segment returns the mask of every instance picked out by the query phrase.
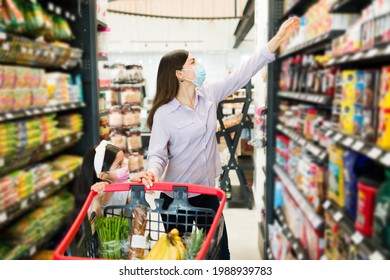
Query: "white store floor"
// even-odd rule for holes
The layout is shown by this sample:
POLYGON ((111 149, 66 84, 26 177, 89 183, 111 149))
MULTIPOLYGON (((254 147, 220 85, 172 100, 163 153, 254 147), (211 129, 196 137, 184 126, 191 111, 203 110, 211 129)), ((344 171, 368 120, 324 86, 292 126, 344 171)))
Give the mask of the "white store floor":
POLYGON ((223 214, 224 212, 225 221, 227 228, 229 243, 229 248, 231 256, 231 260, 257 260, 261 259, 261 258, 258 246, 258 223, 260 220, 260 210, 254 207, 251 211, 246 208, 225 208, 223 214))

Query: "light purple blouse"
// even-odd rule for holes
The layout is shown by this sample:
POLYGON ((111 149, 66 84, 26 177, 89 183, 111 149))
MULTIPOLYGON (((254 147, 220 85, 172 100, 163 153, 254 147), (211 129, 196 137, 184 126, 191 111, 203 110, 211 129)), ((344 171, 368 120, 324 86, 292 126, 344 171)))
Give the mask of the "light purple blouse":
POLYGON ((160 178, 167 167, 164 182, 180 182, 215 187, 215 178, 222 173, 221 163, 216 140, 217 112, 218 103, 239 89, 246 85, 249 81, 261 68, 275 59, 269 48, 265 46, 233 72, 220 81, 196 88, 195 105, 194 110, 180 104, 176 98, 160 107, 156 112, 154 116, 148 153, 146 170, 154 173, 160 178))

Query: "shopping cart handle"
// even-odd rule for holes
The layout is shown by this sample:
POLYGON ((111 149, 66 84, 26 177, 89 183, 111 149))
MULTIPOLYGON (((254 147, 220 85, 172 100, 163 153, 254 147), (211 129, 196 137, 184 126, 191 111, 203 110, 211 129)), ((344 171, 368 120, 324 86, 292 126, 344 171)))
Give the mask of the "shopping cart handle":
POLYGON ((125 183, 113 184, 107 185, 104 191, 109 192, 130 191, 132 187, 137 186, 143 186, 145 189, 145 191, 154 191, 171 192, 173 191, 173 187, 180 186, 188 187, 188 192, 195 194, 202 194, 218 196, 221 200, 225 196, 225 192, 219 189, 214 187, 191 184, 174 182, 154 182, 151 188, 146 188, 142 183, 128 182, 130 183, 125 183))

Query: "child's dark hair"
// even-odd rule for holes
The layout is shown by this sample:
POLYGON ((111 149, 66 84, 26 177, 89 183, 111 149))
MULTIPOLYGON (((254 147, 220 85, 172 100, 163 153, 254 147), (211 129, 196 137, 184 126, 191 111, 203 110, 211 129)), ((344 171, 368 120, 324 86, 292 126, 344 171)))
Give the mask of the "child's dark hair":
MULTIPOLYGON (((90 187, 101 180, 98 178, 94 168, 95 148, 98 146, 93 146, 88 150, 84 156, 80 174, 76 188, 75 192, 76 196, 76 207, 79 211, 90 191, 90 187)), ((108 171, 109 170, 116 157, 118 153, 121 149, 113 145, 108 144, 105 149, 105 153, 101 172, 108 171)))

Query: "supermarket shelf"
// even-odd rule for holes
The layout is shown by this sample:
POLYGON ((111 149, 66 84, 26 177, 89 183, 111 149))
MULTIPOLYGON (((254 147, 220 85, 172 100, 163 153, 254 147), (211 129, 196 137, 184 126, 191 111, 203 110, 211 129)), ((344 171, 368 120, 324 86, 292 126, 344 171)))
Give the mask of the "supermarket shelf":
POLYGON ((307 259, 307 254, 303 248, 299 240, 296 239, 290 230, 288 225, 285 220, 284 216, 282 212, 278 207, 276 210, 275 208, 275 216, 277 219, 283 230, 284 235, 286 236, 290 243, 292 247, 292 248, 296 254, 298 260, 302 260, 307 259))
POLYGON ((369 238, 364 236, 358 231, 355 228, 354 224, 339 206, 332 201, 328 199, 323 202, 324 209, 332 216, 333 220, 339 224, 350 237, 353 243, 357 245, 360 250, 371 260, 383 260, 387 259, 386 254, 382 250, 379 241, 373 238, 369 238))
POLYGON ((318 1, 319 0, 299 0, 298 2, 285 13, 280 20, 280 21, 284 21, 285 20, 290 16, 301 16, 307 11, 310 6, 318 1))
POLYGON ((333 30, 325 33, 317 37, 307 41, 293 48, 282 54, 280 54, 279 59, 283 59, 295 54, 300 53, 308 53, 321 50, 326 49, 327 45, 327 44, 331 43, 332 39, 333 39, 343 34, 346 31, 337 30, 333 30))
POLYGON ((97 23, 98 27, 108 28, 106 27, 108 26, 107 23, 104 22, 98 19, 97 18, 97 23))
POLYGON ((107 110, 99 111, 99 115, 100 117, 105 116, 109 114, 109 110, 105 109, 107 110))
POLYGON ((333 98, 330 96, 326 96, 318 94, 302 93, 292 92, 280 91, 279 93, 278 91, 278 96, 289 99, 302 101, 310 103, 312 103, 324 105, 331 105, 332 103, 333 98))
POLYGON ((65 186, 70 182, 76 177, 80 170, 79 168, 74 169, 76 170, 71 171, 57 180, 53 181, 44 187, 20 201, 4 210, 0 211, 0 230, 10 222, 14 221, 17 218, 40 203, 41 201, 50 196, 65 186))
POLYGON ((20 251, 16 257, 15 259, 25 259, 25 260, 29 259, 39 250, 48 244, 48 242, 66 226, 71 222, 69 219, 66 219, 61 221, 56 225, 48 232, 46 232, 45 236, 39 240, 35 242, 31 242, 27 244, 21 246, 25 246, 25 248, 20 249, 20 251))
POLYGON ((371 0, 340 0, 333 4, 333 5, 329 11, 331 13, 359 13, 366 7, 370 4, 371 0))
POLYGON ((304 214, 311 223, 315 229, 319 230, 319 229, 323 228, 324 220, 321 216, 316 213, 314 209, 311 205, 299 190, 295 184, 283 169, 276 163, 273 167, 274 171, 281 180, 284 186, 286 187, 293 198, 297 203, 302 210, 303 210, 304 214))
POLYGON ((287 127, 280 123, 276 125, 276 129, 278 130, 296 142, 301 146, 306 149, 314 156, 319 160, 324 162, 327 158, 328 153, 326 149, 313 143, 312 141, 308 140, 303 136, 291 129, 287 127))
POLYGON ((243 98, 236 98, 232 99, 226 99, 221 101, 220 104, 233 103, 243 103, 249 101, 251 101, 251 99, 243 98))
POLYGON ((21 111, 12 112, 4 113, 0 113, 0 123, 2 122, 25 118, 42 115, 60 112, 65 111, 82 108, 86 106, 84 102, 79 102, 77 103, 72 103, 56 105, 48 106, 42 108, 28 109, 21 111))
POLYGON ((57 138, 50 142, 45 143, 33 149, 25 151, 21 154, 17 154, 10 156, 0 157, 0 176, 2 176, 12 172, 18 169, 28 166, 29 164, 36 163, 57 153, 65 149, 70 147, 80 140, 84 132, 78 132, 71 135, 57 138))
POLYGON ((98 61, 108 61, 108 57, 104 56, 99 56, 98 54, 98 61))
POLYGON ((354 151, 364 155, 377 162, 387 167, 390 167, 390 151, 387 151, 371 143, 364 142, 364 141, 356 137, 344 134, 335 130, 331 129, 327 129, 327 130, 323 132, 326 137, 330 138, 337 144, 345 148, 351 149, 354 151))
POLYGON ((2 64, 17 65, 24 65, 32 67, 43 67, 47 69, 60 69, 64 70, 68 69, 72 69, 76 67, 80 64, 83 52, 82 49, 67 47, 35 41, 26 37, 13 35, 0 31, 0 61, 2 64))
POLYGON ((243 126, 245 128, 253 128, 253 124, 252 120, 246 120, 246 121, 237 125, 227 128, 224 129, 226 130, 221 130, 216 133, 217 137, 223 137, 225 132, 230 133, 235 132, 239 126, 243 126))
POLYGON ((390 43, 386 44, 383 44, 379 46, 374 47, 368 50, 361 51, 353 54, 347 54, 339 56, 330 60, 326 65, 327 66, 343 65, 360 64, 368 64, 366 63, 375 64, 385 64, 390 62, 390 43))
POLYGON ((136 82, 132 83, 128 82, 116 83, 118 82, 112 82, 112 87, 142 87, 146 85, 146 82, 144 81, 140 82, 136 82))

